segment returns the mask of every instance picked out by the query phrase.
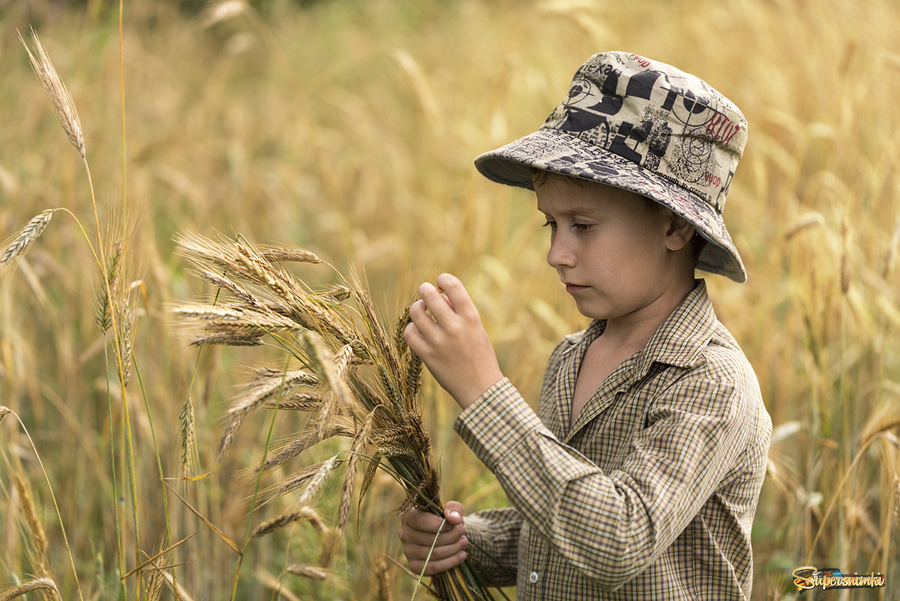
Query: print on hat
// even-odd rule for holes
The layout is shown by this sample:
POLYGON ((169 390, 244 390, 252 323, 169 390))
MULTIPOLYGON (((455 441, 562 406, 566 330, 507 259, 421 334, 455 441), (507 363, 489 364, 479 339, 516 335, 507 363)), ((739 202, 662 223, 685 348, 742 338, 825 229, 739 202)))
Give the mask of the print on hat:
POLYGON ((699 269, 725 275, 739 282, 746 281, 746 272, 721 216, 734 172, 747 140, 747 123, 738 108, 704 81, 664 63, 621 52, 609 52, 592 56, 575 74, 567 94, 536 133, 478 157, 475 164, 486 177, 502 183, 532 188, 530 168, 536 168, 623 188, 657 201, 690 221, 700 234, 711 242, 700 256, 699 269))

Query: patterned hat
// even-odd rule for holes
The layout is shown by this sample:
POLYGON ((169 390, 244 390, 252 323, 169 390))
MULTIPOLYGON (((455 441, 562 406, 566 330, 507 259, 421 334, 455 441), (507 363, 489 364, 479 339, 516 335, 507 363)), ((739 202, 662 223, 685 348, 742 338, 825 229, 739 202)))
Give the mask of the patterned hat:
POLYGON ((495 182, 533 189, 531 169, 535 168, 615 186, 650 198, 688 220, 708 242, 701 255, 697 268, 722 275, 743 284, 747 273, 721 216, 731 181, 747 140, 747 122, 737 107, 705 82, 670 65, 623 52, 608 52, 594 55, 576 71, 568 94, 537 132, 476 158, 476 169, 495 182))

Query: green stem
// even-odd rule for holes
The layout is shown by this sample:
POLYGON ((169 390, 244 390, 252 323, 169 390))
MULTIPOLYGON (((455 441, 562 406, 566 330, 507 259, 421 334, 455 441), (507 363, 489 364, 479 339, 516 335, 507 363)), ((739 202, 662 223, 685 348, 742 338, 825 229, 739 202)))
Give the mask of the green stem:
MULTIPOLYGON (((275 426, 275 422, 278 412, 278 406, 283 392, 284 378, 282 380, 282 391, 279 392, 274 410, 273 410, 261 459, 253 495, 251 501, 246 524, 244 537, 241 546, 241 553, 239 554, 233 580, 231 597, 231 601, 235 601, 237 588, 245 550, 251 539, 250 535, 252 524, 252 520, 259 494, 265 464, 273 435, 275 426)), ((290 357, 288 357, 284 370, 285 375, 289 365, 290 357)))
MULTIPOLYGON (((112 478, 114 519, 116 534, 116 541, 118 564, 120 579, 119 577, 120 600, 127 601, 126 586, 122 578, 126 572, 126 568, 123 547, 123 537, 122 533, 117 499, 119 498, 118 488, 116 460, 116 453, 114 437, 112 402, 109 383, 109 372, 107 371, 106 383, 107 395, 108 419, 110 430, 109 438, 110 442, 110 455, 112 478)), ((108 345, 104 345, 104 354, 105 360, 104 364, 108 366, 108 345)))
POLYGON ((10 409, 10 411, 16 418, 30 443, 47 484, 50 495, 55 508, 60 527, 75 581, 79 597, 82 601, 84 600, 74 560, 57 500, 48 475, 35 444, 20 417, 16 412, 10 409))
MULTIPOLYGON (((151 410, 148 398, 137 362, 133 360, 133 368, 141 390, 144 401, 149 423, 160 480, 160 482, 164 482, 164 474, 151 410)), ((164 512, 166 524, 168 545, 171 546, 174 540, 170 517, 170 513, 166 491, 163 488, 163 496, 164 512)), ((173 583, 174 588, 177 582, 176 575, 176 567, 171 568, 173 583)))

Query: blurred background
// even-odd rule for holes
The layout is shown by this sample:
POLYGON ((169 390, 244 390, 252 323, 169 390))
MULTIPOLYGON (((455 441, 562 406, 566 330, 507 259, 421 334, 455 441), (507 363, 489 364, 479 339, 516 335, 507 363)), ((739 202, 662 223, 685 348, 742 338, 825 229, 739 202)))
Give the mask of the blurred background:
MULTIPOLYGON (((898 287, 900 93, 900 4, 892 0, 697 0, 693 1, 355 0, 124 0, 49 0, 0 0, 0 238, 8 245, 30 219, 45 209, 61 208, 33 247, 12 266, 0 266, 0 404, 17 413, 0 423, 0 590, 46 571, 66 598, 146 598, 134 575, 119 582, 140 556, 201 530, 169 557, 165 571, 177 577, 157 598, 214 599, 400 599, 412 597, 416 581, 385 556, 403 563, 393 510, 401 499, 392 480, 380 476, 352 519, 347 538, 323 580, 288 574, 287 565, 315 564, 322 542, 304 523, 246 545, 242 560, 207 523, 241 545, 246 528, 291 506, 288 497, 249 512, 256 479, 247 476, 263 450, 269 422, 265 415, 248 419, 225 462, 214 461, 228 400, 251 377, 248 367, 272 359, 271 349, 191 348, 169 315, 171 303, 210 296, 214 291, 194 277, 174 250, 174 236, 187 233, 305 246, 346 274, 353 267, 366 275, 377 308, 394 320, 419 285, 446 270, 460 275, 475 299, 508 377, 535 402, 547 356, 561 336, 586 326, 545 261, 548 239, 530 193, 491 184, 472 167, 474 156, 535 130, 563 96, 577 67, 595 51, 625 50, 667 62, 703 78, 739 105, 750 123, 750 139, 729 196, 725 218, 750 274, 745 286, 714 276, 707 278, 717 312, 754 364, 774 426, 769 467, 754 527, 754 599, 794 598, 790 572, 804 564, 888 576, 885 588, 828 593, 838 600, 900 598, 900 293, 898 287), (124 395, 116 377, 109 341, 94 322, 101 277, 86 237, 98 245, 90 188, 81 155, 69 144, 17 33, 30 43, 31 28, 38 34, 78 108, 103 239, 123 241, 122 267, 132 298, 134 373, 124 395), (190 398, 195 415, 196 480, 176 483, 182 502, 160 480, 179 477, 182 411, 190 398), (35 519, 45 529, 47 562, 40 564, 35 519), (128 483, 128 449, 133 447, 134 488, 128 483)), ((452 432, 455 406, 427 376, 422 397, 445 495, 474 511, 507 503, 491 475, 452 432)), ((329 270, 300 265, 294 273, 317 286, 335 281, 329 270)), ((332 522, 339 481, 316 504, 321 516, 332 522)), ((294 468, 330 456, 314 448, 294 468)), ((303 425, 284 421, 276 429, 280 438, 303 425)))

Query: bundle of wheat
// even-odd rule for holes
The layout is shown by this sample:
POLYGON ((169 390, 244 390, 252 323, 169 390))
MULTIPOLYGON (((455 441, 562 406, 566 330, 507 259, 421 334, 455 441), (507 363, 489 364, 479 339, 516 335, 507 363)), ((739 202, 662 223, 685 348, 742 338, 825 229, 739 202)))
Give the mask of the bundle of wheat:
MULTIPOLYGON (((321 463, 305 467, 273 486, 272 493, 281 494, 303 489, 296 508, 257 527, 256 535, 268 534, 296 520, 311 521, 318 532, 325 528, 309 504, 324 480, 341 465, 345 466, 338 519, 329 539, 339 541, 348 522, 360 461, 367 463, 358 497, 364 497, 379 467, 401 484, 407 496, 399 511, 415 506, 442 516, 438 473, 431 461, 430 444, 418 398, 423 364, 406 346, 402 332, 409 320, 407 311, 393 329, 385 328, 360 277, 340 278, 341 284, 325 291, 315 291, 281 265, 286 262, 325 264, 315 254, 300 248, 252 247, 246 240, 216 241, 198 236, 182 236, 178 241, 180 251, 195 267, 196 274, 228 294, 221 302, 181 304, 173 309, 191 333, 193 344, 259 345, 267 338, 288 353, 296 365, 283 369, 259 368, 256 379, 232 401, 218 456, 225 456, 247 414, 257 409, 309 412, 311 425, 260 462, 262 471, 277 468, 323 440, 339 437, 350 438, 349 449, 321 463)), ((467 562, 432 579, 432 592, 442 599, 494 599, 467 562)), ((328 565, 334 544, 327 546, 321 563, 328 565)))

